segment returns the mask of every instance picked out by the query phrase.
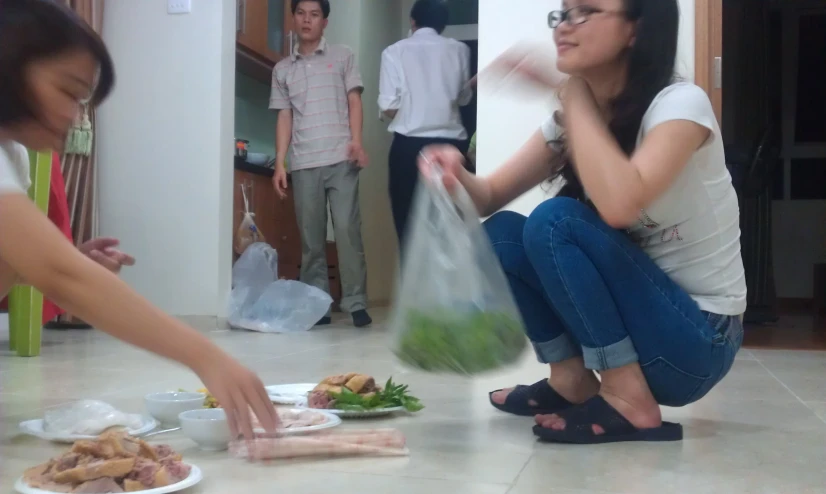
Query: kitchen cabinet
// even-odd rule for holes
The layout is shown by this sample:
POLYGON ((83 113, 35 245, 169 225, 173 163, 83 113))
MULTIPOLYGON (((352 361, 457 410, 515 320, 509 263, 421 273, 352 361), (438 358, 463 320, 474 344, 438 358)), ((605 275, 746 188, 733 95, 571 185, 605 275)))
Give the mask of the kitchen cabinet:
POLYGON ((241 71, 252 77, 269 84, 273 66, 285 56, 289 54, 290 46, 290 34, 292 27, 291 0, 236 0, 237 12, 236 32, 237 38, 237 68, 241 71))
MULTIPOLYGON (((250 209, 255 215, 255 223, 265 240, 277 251, 279 277, 284 279, 298 280, 301 266, 301 244, 300 231, 296 219, 294 202, 291 189, 283 200, 278 197, 272 184, 272 170, 247 164, 236 165, 234 176, 233 236, 237 232, 245 213, 242 186, 246 188, 250 209)), ((335 309, 341 301, 341 285, 339 273, 337 251, 334 243, 327 244, 328 273, 331 293, 335 309)), ((233 262, 239 257, 234 254, 233 262)))

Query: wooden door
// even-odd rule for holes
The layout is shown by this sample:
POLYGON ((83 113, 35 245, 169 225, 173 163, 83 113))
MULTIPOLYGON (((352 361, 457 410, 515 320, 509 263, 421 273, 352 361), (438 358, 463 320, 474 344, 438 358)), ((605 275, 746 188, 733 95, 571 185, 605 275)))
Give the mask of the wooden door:
POLYGON ((722 126, 722 103, 723 99, 722 76, 722 29, 723 11, 722 0, 695 0, 695 83, 706 91, 711 100, 718 121, 722 126))

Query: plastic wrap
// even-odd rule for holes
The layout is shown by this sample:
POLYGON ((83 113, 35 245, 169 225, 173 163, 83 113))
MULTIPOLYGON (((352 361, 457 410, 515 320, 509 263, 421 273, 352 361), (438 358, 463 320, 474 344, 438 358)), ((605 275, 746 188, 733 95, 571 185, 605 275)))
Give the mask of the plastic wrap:
POLYGON ((139 429, 144 424, 141 415, 127 414, 118 410, 109 404, 98 401, 85 400, 47 410, 44 419, 44 431, 55 434, 78 435, 98 435, 113 427, 122 427, 132 430, 139 429))
POLYGON ((483 229, 475 207, 466 191, 459 186, 452 198, 444 187, 440 170, 434 166, 428 178, 423 177, 416 196, 400 286, 397 292, 391 323, 391 348, 404 363, 425 371, 473 374, 489 371, 514 363, 521 357, 527 345, 522 320, 499 262, 483 229))
POLYGON ((410 455, 406 445, 406 439, 402 433, 393 429, 382 429, 380 430, 352 430, 333 433, 321 433, 309 436, 297 437, 277 437, 262 435, 252 441, 242 440, 235 441, 230 444, 230 453, 233 457, 253 461, 315 457, 320 458, 361 456, 394 457, 410 455))

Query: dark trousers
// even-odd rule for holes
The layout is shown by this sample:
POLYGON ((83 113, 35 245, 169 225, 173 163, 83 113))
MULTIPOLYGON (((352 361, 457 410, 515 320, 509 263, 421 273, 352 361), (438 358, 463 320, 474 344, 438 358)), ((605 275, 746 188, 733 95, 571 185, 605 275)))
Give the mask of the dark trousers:
POLYGON ((405 234, 407 230, 409 217, 419 176, 417 161, 420 153, 424 147, 434 144, 449 144, 457 147, 463 154, 467 152, 468 141, 439 138, 428 138, 408 137, 396 132, 389 154, 389 192, 393 217, 401 251, 405 248, 405 234))

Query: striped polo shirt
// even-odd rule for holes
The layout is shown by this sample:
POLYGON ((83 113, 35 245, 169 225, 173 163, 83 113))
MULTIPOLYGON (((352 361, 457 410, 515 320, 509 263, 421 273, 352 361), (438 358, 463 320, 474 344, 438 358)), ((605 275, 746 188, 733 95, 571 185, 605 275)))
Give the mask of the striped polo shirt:
POLYGON ((309 56, 299 54, 297 42, 290 56, 277 63, 273 70, 270 109, 291 109, 293 114, 292 138, 288 156, 290 171, 328 166, 348 160, 348 145, 351 139, 348 97, 350 91, 363 89, 362 81, 354 54, 350 48, 342 45, 331 45, 323 38, 315 53, 309 56))

